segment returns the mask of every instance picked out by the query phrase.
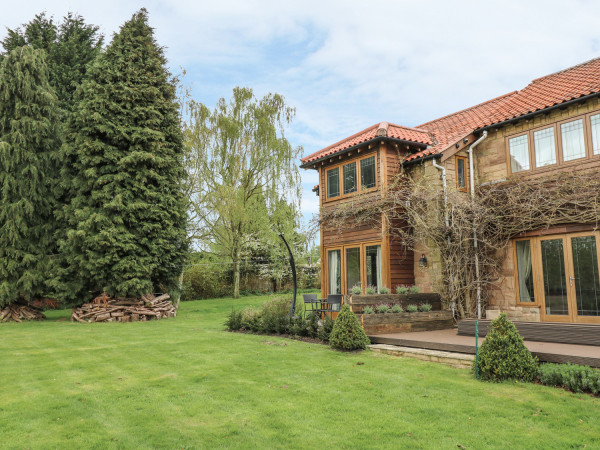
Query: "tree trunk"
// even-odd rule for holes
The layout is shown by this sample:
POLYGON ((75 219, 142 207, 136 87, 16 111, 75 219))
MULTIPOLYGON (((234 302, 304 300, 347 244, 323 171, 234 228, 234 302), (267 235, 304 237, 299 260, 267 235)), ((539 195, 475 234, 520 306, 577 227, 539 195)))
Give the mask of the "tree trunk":
POLYGON ((234 275, 234 290, 233 297, 237 299, 240 295, 240 256, 241 252, 238 246, 235 250, 234 255, 234 265, 233 269, 234 275))

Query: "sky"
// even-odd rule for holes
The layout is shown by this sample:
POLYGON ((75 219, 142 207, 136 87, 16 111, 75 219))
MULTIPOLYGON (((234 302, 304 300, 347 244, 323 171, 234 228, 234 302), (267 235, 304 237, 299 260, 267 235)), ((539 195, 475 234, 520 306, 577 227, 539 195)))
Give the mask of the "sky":
MULTIPOLYGON (((173 0, 168 2, 128 0, 79 1, 75 0, 27 0, 20 2, 1 0, 0 36, 44 11, 59 21, 69 11, 81 14, 88 23, 97 24, 109 43, 113 33, 139 9, 145 6, 158 43, 164 47, 172 73, 186 72, 185 83, 191 86, 193 98, 212 109, 220 97, 230 98, 233 87, 240 86, 252 87, 258 98, 272 91, 283 95, 288 105, 296 107, 296 117, 285 135, 294 146, 302 146, 304 155, 310 154, 381 121, 414 126, 524 87, 533 79, 600 56, 600 2, 583 0, 555 1, 421 1, 239 0, 173 0)), ((317 182, 317 171, 302 170, 302 214, 307 221, 318 211, 318 199, 311 190, 317 182)))

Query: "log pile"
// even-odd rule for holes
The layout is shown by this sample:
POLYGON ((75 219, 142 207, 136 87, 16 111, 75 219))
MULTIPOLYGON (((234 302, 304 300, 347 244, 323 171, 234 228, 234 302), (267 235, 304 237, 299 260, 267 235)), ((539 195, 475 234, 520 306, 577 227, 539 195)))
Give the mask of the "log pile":
POLYGON ((21 304, 12 304, 7 306, 0 310, 0 322, 7 322, 12 320, 16 322, 19 322, 31 320, 42 320, 47 317, 39 310, 30 306, 21 304))
POLYGON ((150 294, 143 295, 139 298, 112 298, 105 294, 95 298, 92 302, 73 309, 72 313, 71 320, 84 323, 101 322, 131 322, 155 320, 170 317, 175 317, 177 312, 170 299, 169 294, 164 294, 157 296, 150 294))

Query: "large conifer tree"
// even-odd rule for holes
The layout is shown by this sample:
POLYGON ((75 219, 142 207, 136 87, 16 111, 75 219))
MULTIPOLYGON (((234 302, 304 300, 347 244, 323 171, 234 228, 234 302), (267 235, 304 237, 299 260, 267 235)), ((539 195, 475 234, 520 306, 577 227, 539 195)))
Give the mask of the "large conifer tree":
POLYGON ((77 273, 67 277, 78 282, 70 286, 71 293, 80 292, 79 300, 86 300, 86 292, 104 291, 114 295, 135 295, 169 288, 180 273, 187 246, 185 235, 185 202, 181 185, 184 175, 181 127, 174 81, 167 69, 162 49, 156 43, 149 25, 146 10, 142 9, 123 25, 111 43, 88 71, 88 77, 79 88, 77 102, 68 127, 74 138, 67 157, 75 159, 74 197, 66 209, 68 224, 67 237, 60 247, 77 273))
POLYGON ((27 300, 44 293, 47 274, 48 253, 51 243, 53 205, 51 201, 49 175, 54 166, 51 162, 59 146, 58 107, 57 98, 49 83, 44 52, 25 45, 10 52, 0 66, 0 306, 23 300, 27 300))

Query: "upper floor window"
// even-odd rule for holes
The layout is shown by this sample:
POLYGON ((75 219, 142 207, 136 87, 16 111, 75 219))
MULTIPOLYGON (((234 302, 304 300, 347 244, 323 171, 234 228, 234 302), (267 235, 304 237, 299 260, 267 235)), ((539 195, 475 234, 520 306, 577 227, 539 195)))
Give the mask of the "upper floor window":
POLYGON ((575 164, 579 159, 590 158, 600 155, 600 112, 586 114, 576 118, 562 121, 551 125, 525 132, 519 135, 507 138, 508 156, 510 164, 510 172, 515 173, 570 163, 575 164))
POLYGON ((577 120, 561 124, 562 145, 564 162, 584 157, 586 152, 584 141, 584 133, 583 122, 582 118, 577 120))
POLYGON ((372 188, 376 186, 375 156, 371 156, 360 161, 361 185, 361 189, 368 189, 372 188))
POLYGON ((509 145, 511 168, 512 173, 529 170, 528 135, 523 135, 509 139, 509 145))
POLYGON ((556 150, 554 128, 550 127, 537 131, 533 132, 534 138, 535 162, 536 167, 541 167, 554 164, 556 163, 556 150))
POLYGON ((341 165, 326 170, 326 181, 327 185, 326 190, 328 200, 343 195, 350 195, 363 190, 373 189, 377 186, 376 175, 376 155, 370 156, 341 165))
POLYGON ((343 190, 344 194, 352 193, 357 191, 356 161, 343 166, 343 182, 344 188, 343 190))
POLYGON ((590 117, 591 128, 592 142, 593 150, 593 154, 596 155, 600 154, 600 114, 597 114, 590 117))
POLYGON ((340 193, 339 186, 339 169, 335 168, 327 171, 327 198, 337 197, 340 193))
POLYGON ((456 175, 457 189, 461 191, 468 191, 467 163, 467 158, 463 156, 456 156, 456 175))

